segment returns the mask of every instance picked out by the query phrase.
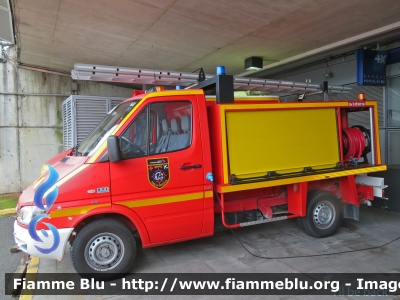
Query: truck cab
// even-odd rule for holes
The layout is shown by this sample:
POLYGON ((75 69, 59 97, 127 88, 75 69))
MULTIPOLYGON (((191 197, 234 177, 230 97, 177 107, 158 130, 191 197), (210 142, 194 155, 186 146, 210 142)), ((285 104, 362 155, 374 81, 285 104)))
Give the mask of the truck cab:
POLYGON ((120 273, 126 271, 117 268, 119 257, 126 257, 122 253, 131 252, 134 258, 135 241, 128 232, 133 232, 140 236, 143 247, 147 247, 213 235, 214 206, 211 183, 206 179, 206 174, 211 171, 211 161, 205 98, 202 90, 179 91, 173 90, 139 95, 126 100, 107 114, 105 118, 80 145, 53 158, 45 165, 41 176, 23 192, 18 204, 18 216, 15 226, 16 241, 21 249, 34 256, 61 259, 68 240, 74 240, 72 254, 75 267, 84 272, 111 270, 120 273), (105 242, 98 242, 93 249, 86 249, 86 253, 98 253, 92 256, 79 254, 79 244, 86 246, 99 238, 105 242), (78 233, 83 228, 90 228, 101 235, 89 232, 83 242, 78 233), (129 247, 124 245, 121 226, 125 229, 129 247), (100 232, 102 227, 116 231, 102 236, 100 232), (49 199, 55 190, 57 201, 52 203, 49 199), (39 221, 49 219, 50 225, 39 221), (95 227, 86 227, 94 222, 95 227), (53 173, 58 179, 50 178, 53 173))

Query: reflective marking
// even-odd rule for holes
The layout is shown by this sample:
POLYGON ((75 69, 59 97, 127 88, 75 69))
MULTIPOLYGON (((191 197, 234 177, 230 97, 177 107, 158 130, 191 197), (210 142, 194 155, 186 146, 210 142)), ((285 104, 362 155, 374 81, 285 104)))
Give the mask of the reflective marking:
POLYGON ((91 210, 102 207, 107 207, 107 206, 111 207, 112 206, 108 203, 103 203, 105 204, 100 204, 84 206, 80 207, 72 208, 68 208, 58 211, 51 211, 50 216, 52 218, 56 218, 63 217, 80 215, 85 214, 91 210))
MULTIPOLYGON (((171 203, 195 200, 203 199, 204 195, 203 191, 197 193, 185 194, 181 195, 165 197, 158 198, 154 198, 143 200, 126 201, 122 202, 118 202, 115 204, 118 204, 126 206, 131 208, 135 207, 139 207, 155 205, 171 203)), ((212 192, 208 192, 207 191, 206 196, 207 194, 212 192)))

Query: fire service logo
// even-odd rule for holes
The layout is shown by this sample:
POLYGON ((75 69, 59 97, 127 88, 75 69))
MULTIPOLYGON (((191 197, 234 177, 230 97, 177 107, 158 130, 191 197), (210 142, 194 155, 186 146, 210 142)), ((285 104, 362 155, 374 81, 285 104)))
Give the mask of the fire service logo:
POLYGON ((44 229, 40 230, 41 236, 38 235, 38 231, 36 229, 37 226, 42 220, 51 218, 47 213, 50 209, 54 203, 58 195, 58 187, 59 186, 55 185, 59 177, 58 173, 51 165, 47 165, 49 173, 47 180, 40 184, 35 191, 34 198, 34 202, 37 207, 46 214, 40 214, 36 216, 32 219, 28 225, 28 231, 31 237, 37 242, 45 244, 43 239, 47 239, 51 235, 53 236, 53 240, 51 248, 43 248, 36 245, 37 250, 44 254, 50 253, 56 250, 60 243, 60 236, 58 231, 56 227, 49 223, 43 222, 43 224, 47 226, 50 231, 50 234, 46 231, 44 229), (45 198, 45 203, 43 203, 43 198, 46 193, 48 194, 45 198))
POLYGON ((151 159, 147 160, 148 176, 148 178, 151 184, 155 187, 159 189, 163 188, 168 182, 170 178, 169 173, 169 167, 168 158, 160 158, 156 159, 151 159))

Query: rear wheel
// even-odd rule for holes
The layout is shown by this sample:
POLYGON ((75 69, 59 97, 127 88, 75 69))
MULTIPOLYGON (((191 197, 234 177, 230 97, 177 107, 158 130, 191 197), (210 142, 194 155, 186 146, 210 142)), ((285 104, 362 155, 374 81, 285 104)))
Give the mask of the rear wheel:
POLYGON ((307 213, 306 217, 298 218, 298 222, 302 230, 309 235, 314 237, 321 238, 333 235, 338 229, 340 227, 343 216, 342 210, 342 206, 337 197, 328 191, 320 190, 309 192, 307 202, 307 213))
POLYGON ((75 270, 84 277, 93 277, 105 280, 113 279, 120 276, 128 271, 132 265, 136 254, 136 243, 133 235, 126 225, 119 221, 114 219, 107 218, 94 221, 86 225, 77 235, 72 245, 71 253, 71 257, 75 270))

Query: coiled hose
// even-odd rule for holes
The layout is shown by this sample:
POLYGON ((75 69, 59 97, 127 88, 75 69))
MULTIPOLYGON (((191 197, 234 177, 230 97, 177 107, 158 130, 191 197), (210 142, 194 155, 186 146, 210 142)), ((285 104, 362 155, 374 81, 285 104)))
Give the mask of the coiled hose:
POLYGON ((354 158, 358 161, 362 157, 363 153, 367 146, 367 138, 364 132, 357 127, 353 127, 351 128, 347 128, 343 129, 342 139, 344 151, 344 160, 349 161, 354 158))

